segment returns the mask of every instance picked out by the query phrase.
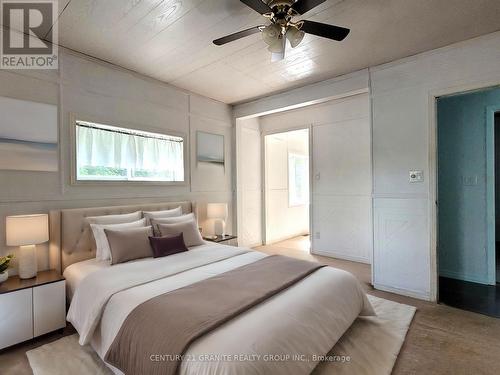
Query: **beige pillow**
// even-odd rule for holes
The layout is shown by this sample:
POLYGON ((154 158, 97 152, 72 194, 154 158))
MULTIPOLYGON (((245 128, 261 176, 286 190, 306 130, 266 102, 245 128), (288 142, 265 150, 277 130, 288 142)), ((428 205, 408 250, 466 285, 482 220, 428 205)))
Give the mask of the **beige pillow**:
POLYGON ((180 206, 174 209, 157 211, 143 211, 143 215, 146 219, 149 225, 150 221, 153 219, 164 218, 168 218, 180 216, 182 215, 182 207, 180 206))
POLYGON ((128 230, 126 229, 145 227, 146 225, 146 219, 141 219, 133 222, 122 223, 118 224, 90 224, 91 230, 95 241, 96 251, 96 258, 99 260, 107 260, 111 259, 111 255, 110 248, 104 229, 115 230, 128 230))
POLYGON ((181 222, 190 221, 195 219, 194 213, 190 213, 188 214, 182 215, 174 217, 164 218, 151 218, 150 224, 153 226, 153 230, 155 234, 155 235, 159 236, 159 230, 157 227, 158 224, 173 224, 181 222))
POLYGON ((160 232, 161 236, 168 236, 177 235, 181 233, 183 234, 184 241, 187 247, 202 245, 205 243, 197 227, 195 220, 191 220, 182 222, 170 224, 158 224, 158 229, 160 232))
POLYGON ((104 229, 104 231, 108 240, 111 252, 111 265, 129 261, 154 256, 150 245, 149 238, 152 234, 152 229, 149 225, 148 227, 128 229, 126 230, 116 230, 104 229))

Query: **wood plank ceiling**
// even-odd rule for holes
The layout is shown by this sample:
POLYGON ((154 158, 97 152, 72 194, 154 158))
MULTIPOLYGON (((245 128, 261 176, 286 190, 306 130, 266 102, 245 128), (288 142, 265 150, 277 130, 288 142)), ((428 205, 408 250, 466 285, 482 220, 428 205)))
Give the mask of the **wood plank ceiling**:
POLYGON ((328 0, 301 18, 350 27, 352 32, 344 42, 335 42, 308 34, 296 49, 288 48, 285 60, 272 63, 265 44, 257 34, 221 47, 212 44, 213 39, 255 25, 266 24, 267 20, 237 0, 59 0, 59 41, 61 45, 211 98, 227 103, 235 103, 245 101, 390 61, 495 31, 500 30, 500 0, 328 0))

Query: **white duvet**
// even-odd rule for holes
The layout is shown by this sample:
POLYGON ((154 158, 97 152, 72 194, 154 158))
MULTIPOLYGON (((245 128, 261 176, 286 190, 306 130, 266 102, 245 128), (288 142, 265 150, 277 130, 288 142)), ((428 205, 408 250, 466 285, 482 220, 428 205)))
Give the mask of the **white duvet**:
MULTIPOLYGON (((328 352, 359 315, 373 315, 373 310, 357 280, 349 273, 329 267, 323 267, 298 283, 246 312, 196 341, 188 348, 180 368, 180 374, 309 374, 319 362, 321 356, 328 352)), ((268 255, 245 249, 215 244, 194 248, 187 252, 156 259, 150 258, 97 269, 79 282, 75 289, 67 318, 73 325, 80 335, 80 345, 90 344, 103 359, 128 314, 137 306, 150 298, 205 279, 255 261, 268 255)), ((161 353, 151 353, 151 360, 162 360, 161 353)))

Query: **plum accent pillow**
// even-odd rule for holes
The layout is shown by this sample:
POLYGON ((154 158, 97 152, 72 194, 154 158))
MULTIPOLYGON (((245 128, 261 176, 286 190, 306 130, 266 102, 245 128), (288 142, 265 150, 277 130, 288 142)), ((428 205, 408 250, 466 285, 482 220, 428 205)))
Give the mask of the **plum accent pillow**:
POLYGON ((172 236, 158 237, 149 237, 150 244, 152 249, 154 258, 163 257, 171 255, 182 252, 189 251, 184 242, 183 235, 181 232, 180 234, 172 236))
POLYGON ((182 215, 174 217, 162 218, 151 218, 150 224, 153 226, 153 232, 154 232, 156 236, 161 236, 161 235, 158 228, 157 227, 158 224, 173 224, 186 221, 195 220, 195 216, 193 212, 188 214, 182 215))
POLYGON ((107 260, 111 259, 111 254, 110 247, 105 231, 106 229, 113 230, 128 230, 126 229, 145 227, 146 223, 146 219, 142 219, 137 221, 127 223, 103 225, 99 224, 90 224, 90 225, 96 245, 96 259, 101 260, 107 260))
POLYGON ((154 219, 163 218, 167 218, 181 216, 182 214, 182 208, 180 205, 179 207, 172 209, 168 210, 156 211, 143 211, 143 215, 146 219, 149 226, 151 220, 154 219))
POLYGON ((186 246, 189 247, 201 245, 205 243, 199 231, 195 220, 188 221, 170 224, 158 224, 158 229, 160 232, 161 236, 170 236, 177 235, 181 233, 183 234, 183 238, 186 246))
POLYGON ((104 229, 104 231, 108 240, 111 252, 111 263, 112 265, 129 261, 153 256, 152 250, 149 242, 149 238, 152 234, 152 229, 149 225, 148 227, 127 229, 128 230, 116 230, 104 229))

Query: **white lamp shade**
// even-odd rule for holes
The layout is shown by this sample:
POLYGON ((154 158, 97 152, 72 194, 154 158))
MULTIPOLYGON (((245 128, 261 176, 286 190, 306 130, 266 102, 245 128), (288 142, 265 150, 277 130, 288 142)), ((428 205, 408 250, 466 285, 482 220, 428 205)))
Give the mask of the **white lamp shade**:
POLYGON ((19 246, 34 245, 49 241, 48 214, 37 214, 35 215, 28 215, 10 216, 6 217, 6 246, 19 246))
POLYGON ((228 214, 228 205, 225 203, 209 203, 207 206, 207 217, 210 219, 220 219, 224 220, 227 218, 228 214))

